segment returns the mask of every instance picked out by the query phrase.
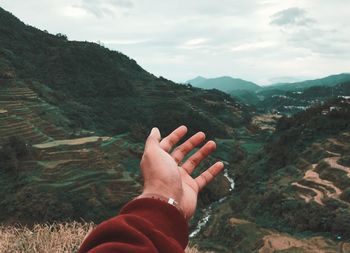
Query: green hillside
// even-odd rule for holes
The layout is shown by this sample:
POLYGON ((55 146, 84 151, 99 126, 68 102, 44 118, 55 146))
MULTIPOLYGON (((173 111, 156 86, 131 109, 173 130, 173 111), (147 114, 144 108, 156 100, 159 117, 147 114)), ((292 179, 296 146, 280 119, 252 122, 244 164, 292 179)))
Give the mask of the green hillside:
POLYGON ((290 249, 282 252, 340 252, 337 250, 348 248, 350 239, 350 204, 348 196, 350 184, 350 169, 349 165, 350 143, 350 100, 338 99, 324 103, 322 106, 315 107, 291 117, 283 117, 278 121, 276 131, 272 134, 261 152, 250 159, 236 164, 235 177, 235 192, 228 200, 212 207, 211 215, 207 225, 196 239, 205 248, 213 248, 219 251, 227 252, 231 250, 239 252, 258 252, 258 249, 266 248, 267 252, 273 252, 278 249, 290 249))
POLYGON ((324 86, 315 86, 298 91, 269 90, 264 90, 257 93, 256 96, 260 98, 260 102, 256 102, 253 100, 248 101, 248 103, 254 102, 254 105, 262 111, 268 112, 271 111, 277 111, 282 114, 289 115, 304 111, 308 108, 318 105, 330 99, 341 97, 346 97, 350 96, 350 81, 346 81, 332 87, 324 86))
POLYGON ((209 101, 225 101, 235 106, 235 101, 225 94, 218 92, 209 92, 174 83, 165 79, 156 77, 142 69, 135 61, 118 52, 112 51, 97 44, 88 42, 68 41, 63 34, 53 35, 25 25, 12 15, 1 9, 0 14, 0 53, 1 57, 0 66, 0 73, 4 77, 3 81, 11 85, 11 82, 23 81, 46 100, 62 109, 64 115, 72 121, 71 127, 78 129, 83 128, 105 134, 116 134, 133 131, 137 127, 142 137, 152 126, 159 126, 163 131, 168 132, 178 124, 188 124, 194 132, 204 126, 206 132, 211 136, 228 137, 229 133, 223 125, 237 126, 246 120, 246 115, 240 113, 240 107, 227 109, 222 102, 214 104, 209 101))
POLYGON ((322 86, 324 82, 316 82, 319 86, 298 90, 262 89, 254 83, 228 77, 209 79, 199 77, 191 81, 193 85, 183 85, 152 75, 127 56, 91 42, 69 41, 64 34, 53 35, 25 24, 8 12, 0 8, 0 223, 31 225, 38 223, 81 220, 99 222, 115 215, 125 203, 140 193, 142 184, 139 168, 145 138, 152 126, 158 126, 164 136, 183 123, 193 132, 201 130, 218 143, 218 150, 204 162, 196 173, 218 160, 225 162, 225 170, 200 194, 198 211, 190 222, 191 240, 202 249, 219 252, 347 252, 350 247, 350 168, 350 119, 349 82, 346 74, 330 78, 328 87, 322 86), (248 106, 229 95, 240 97, 248 106))
MULTIPOLYGON (((140 192, 139 162, 141 157, 145 138, 152 126, 158 126, 164 135, 183 123, 187 125, 191 133, 201 130, 207 133, 208 138, 229 138, 234 140, 240 133, 238 129, 245 133, 251 117, 247 108, 221 91, 210 91, 177 84, 163 78, 158 78, 141 68, 135 61, 120 53, 89 42, 70 41, 62 34, 52 35, 25 24, 4 10, 0 9, 0 189, 0 221, 4 223, 20 223, 27 224, 58 220, 78 220, 82 219, 98 222, 114 215, 122 205, 140 192)), ((229 186, 207 191, 205 199, 210 202, 212 198, 221 197, 214 192, 228 192, 229 186)), ((221 154, 228 161, 235 158, 235 154, 230 154, 224 142, 221 154)), ((217 180, 225 182, 226 178, 222 176, 217 180)))
POLYGON ((259 89, 261 87, 256 84, 252 82, 246 81, 241 79, 224 76, 225 77, 211 78, 198 77, 193 79, 186 82, 196 87, 198 87, 204 89, 217 89, 227 93, 229 93, 233 92, 237 90, 241 90, 254 91, 259 89))
POLYGON ((282 90, 290 90, 290 91, 309 88, 315 86, 323 86, 332 87, 337 85, 341 83, 350 81, 350 73, 343 73, 341 74, 328 76, 328 77, 318 79, 292 83, 279 83, 264 87, 265 90, 275 89, 282 90))

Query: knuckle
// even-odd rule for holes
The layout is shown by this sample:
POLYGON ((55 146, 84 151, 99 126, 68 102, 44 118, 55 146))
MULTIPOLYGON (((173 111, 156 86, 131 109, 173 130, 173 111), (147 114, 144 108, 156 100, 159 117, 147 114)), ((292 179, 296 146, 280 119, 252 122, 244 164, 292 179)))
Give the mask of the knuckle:
POLYGON ((180 157, 179 157, 175 155, 174 157, 173 157, 175 161, 177 164, 181 162, 181 161, 180 157))
POLYGON ((208 184, 210 180, 209 179, 207 174, 205 173, 204 172, 203 177, 204 179, 206 184, 208 184))
POLYGON ((198 161, 194 158, 190 159, 189 161, 193 167, 196 167, 198 163, 198 161))
POLYGON ((171 146, 171 147, 175 145, 174 141, 172 139, 168 138, 167 141, 169 146, 171 146))
POLYGON ((182 146, 180 146, 176 148, 175 151, 176 153, 180 153, 180 155, 184 155, 186 153, 184 147, 182 146))
POLYGON ((189 150, 193 149, 196 145, 193 140, 189 140, 188 144, 188 148, 189 150))

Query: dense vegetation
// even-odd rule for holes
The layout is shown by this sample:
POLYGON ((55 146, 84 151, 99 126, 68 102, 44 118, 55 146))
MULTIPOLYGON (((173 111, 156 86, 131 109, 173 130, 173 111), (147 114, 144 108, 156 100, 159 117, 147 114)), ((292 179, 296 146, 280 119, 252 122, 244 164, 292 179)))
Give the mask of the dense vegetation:
MULTIPOLYGON (((227 94, 217 90, 203 90, 187 85, 177 84, 163 78, 158 78, 144 70, 133 60, 118 52, 107 49, 95 43, 70 41, 62 34, 53 35, 26 25, 5 10, 0 9, 0 146, 1 163, 0 168, 0 218, 1 222, 31 224, 35 222, 47 222, 85 219, 99 222, 115 214, 121 206, 140 191, 139 162, 142 153, 144 140, 152 126, 159 126, 163 136, 182 124, 188 125, 191 133, 200 130, 206 132, 208 138, 235 138, 237 134, 236 129, 244 128, 250 123, 250 113, 246 107, 238 103, 227 94), (30 145, 49 141, 90 136, 112 136, 110 140, 71 146, 67 145, 58 145, 51 148, 41 149, 30 145)), ((216 190, 219 194, 208 191, 203 198, 208 202, 228 190, 228 186, 216 190)), ((230 160, 231 156, 225 149, 224 154, 226 160, 230 160)), ((223 175, 220 180, 225 181, 223 175)))
POLYGON ((345 81, 331 87, 327 86, 315 86, 303 89, 301 88, 296 88, 293 90, 283 90, 267 88, 255 92, 249 91, 239 91, 231 92, 232 96, 246 104, 253 106, 257 110, 261 112, 277 112, 286 115, 291 115, 305 110, 310 107, 319 105, 325 102, 331 98, 337 98, 340 96, 348 96, 350 93, 350 81, 345 81))
POLYGON ((13 174, 18 174, 18 163, 22 160, 29 159, 32 155, 32 151, 30 146, 22 139, 15 136, 12 136, 4 141, 0 147, 0 169, 4 172, 5 172, 13 174))
POLYGON ((225 92, 229 93, 237 91, 255 91, 260 89, 261 87, 254 83, 237 78, 227 77, 229 76, 223 76, 225 77, 211 78, 198 77, 196 78, 188 81, 186 82, 196 87, 202 88, 205 89, 218 89, 225 92))
POLYGON ((249 121, 249 116, 246 111, 241 115, 237 115, 234 111, 242 111, 239 107, 231 111, 224 103, 236 106, 236 102, 226 94, 218 91, 212 92, 193 88, 187 85, 176 84, 163 78, 157 78, 144 70, 133 60, 118 52, 109 50, 95 43, 86 42, 70 41, 62 34, 53 35, 25 25, 16 18, 0 8, 0 74, 5 82, 10 84, 22 80, 29 84, 45 99, 51 103, 59 106, 72 122, 71 127, 77 129, 83 128, 112 135, 127 132, 138 132, 137 137, 139 141, 152 126, 159 126, 163 131, 168 132, 180 124, 188 124, 193 132, 202 129, 211 136, 226 137, 230 135, 225 126, 236 127, 249 121))
MULTIPOLYGON (((177 84, 163 78, 157 78, 143 69, 133 60, 118 52, 112 51, 95 43, 71 41, 63 34, 52 35, 24 24, 12 15, 0 8, 0 123, 0 202, 0 221, 10 223, 22 222, 26 224, 37 222, 76 220, 83 219, 98 222, 114 215, 121 206, 140 191, 141 183, 138 169, 144 139, 151 127, 158 126, 164 134, 181 124, 187 125, 192 132, 202 130, 206 132, 209 138, 216 138, 219 150, 201 166, 206 167, 219 158, 226 163, 225 175, 221 175, 201 194, 199 205, 201 209, 210 206, 217 211, 204 231, 196 239, 199 244, 222 251, 237 244, 251 252, 260 248, 262 237, 268 233, 263 227, 305 236, 310 234, 350 240, 350 215, 349 211, 350 183, 343 166, 349 166, 350 138, 350 105, 347 99, 338 96, 350 96, 350 84, 347 75, 335 76, 322 81, 313 81, 311 86, 320 85, 326 80, 328 87, 315 87, 293 90, 275 88, 259 90, 252 83, 252 91, 235 90, 231 95, 239 97, 244 102, 254 106, 248 107, 238 102, 228 94, 215 89, 204 90, 188 85, 177 84), (269 122, 273 126, 271 132, 265 131, 252 123, 251 116, 271 116, 271 112, 280 117, 279 113, 284 115, 277 123, 269 122), (96 141, 70 145, 68 138, 84 137, 97 134, 96 141), (311 169, 323 180, 321 185, 306 179, 304 174, 311 169), (62 139, 64 144, 43 148, 31 144, 41 144, 62 139), (233 216, 249 220, 236 226, 230 220, 233 216), (230 192, 231 182, 229 176, 235 177, 235 190, 230 192), (331 193, 322 195, 322 200, 316 199, 318 192, 331 193), (295 186, 296 181, 303 184, 303 188, 295 186), (341 193, 334 195, 334 189, 340 189, 341 193), (112 136, 103 140, 100 135, 112 136)), ((195 220, 202 214, 197 212, 195 220)))
POLYGON ((350 74, 348 73, 342 73, 344 74, 333 75, 323 78, 313 80, 309 80, 300 82, 290 83, 280 83, 269 86, 265 88, 265 90, 274 89, 288 91, 294 91, 297 89, 305 89, 310 88, 315 86, 319 86, 332 87, 345 82, 349 82, 350 80, 350 74))
MULTIPOLYGON (((313 147, 322 143, 320 147, 327 147, 327 140, 338 137, 340 133, 350 131, 350 103, 342 103, 339 99, 328 102, 321 106, 315 107, 290 117, 282 117, 277 124, 276 132, 271 136, 262 153, 255 157, 237 173, 236 196, 232 198, 231 206, 234 212, 246 215, 264 226, 271 226, 283 231, 294 232, 330 232, 334 235, 339 235, 343 238, 350 239, 350 214, 348 205, 333 199, 327 199, 325 205, 320 205, 314 202, 307 203, 303 200, 294 197, 295 189, 290 183, 301 178, 311 163, 316 163, 324 158, 328 151, 323 149, 318 150, 313 147), (338 107, 337 111, 330 111, 326 116, 321 112, 331 107, 338 107)), ((349 187, 349 182, 345 175, 336 171, 332 172, 328 171, 328 165, 323 164, 323 169, 321 165, 317 167, 322 178, 331 179, 341 188, 349 187)), ((336 151, 345 155, 349 146, 340 147, 336 151)), ((343 199, 348 198, 348 189, 343 192, 343 199)))

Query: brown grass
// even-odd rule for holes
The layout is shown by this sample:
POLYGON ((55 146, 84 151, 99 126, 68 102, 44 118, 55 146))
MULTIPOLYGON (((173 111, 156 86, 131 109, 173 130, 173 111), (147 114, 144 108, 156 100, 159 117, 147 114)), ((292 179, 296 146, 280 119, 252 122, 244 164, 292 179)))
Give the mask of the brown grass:
MULTIPOLYGON (((26 227, 14 226, 0 226, 0 253, 48 253, 46 252, 55 253, 66 253, 77 252, 80 245, 86 236, 95 226, 93 223, 83 223, 74 222, 70 223, 45 224, 37 225, 30 229, 26 227)), ((186 249, 186 253, 199 253, 196 247, 191 247, 186 249)))
POLYGON ((89 223, 84 224, 76 222, 70 223, 50 224, 36 225, 31 229, 24 227, 0 226, 0 252, 3 253, 34 253, 59 252, 76 252, 87 233, 89 233, 93 228, 95 224, 89 223))

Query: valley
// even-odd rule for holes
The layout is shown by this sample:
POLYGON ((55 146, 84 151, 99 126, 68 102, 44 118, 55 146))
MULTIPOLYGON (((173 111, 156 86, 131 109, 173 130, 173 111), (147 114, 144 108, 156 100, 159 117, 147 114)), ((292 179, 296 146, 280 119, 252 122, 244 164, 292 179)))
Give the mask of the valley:
POLYGON ((29 226, 55 222, 82 221, 98 223, 117 214, 122 206, 141 192, 142 182, 139 167, 146 137, 153 126, 159 127, 163 137, 179 125, 187 125, 191 133, 203 131, 218 144, 217 151, 204 162, 194 176, 217 160, 224 161, 225 169, 200 195, 197 212, 190 223, 191 240, 201 251, 226 252, 350 252, 350 86, 348 73, 303 83, 275 85, 265 89, 251 82, 225 77, 225 82, 215 79, 196 78, 197 85, 207 85, 201 88, 186 84, 178 84, 164 78, 155 76, 141 68, 136 62, 123 54, 103 47, 95 43, 70 41, 60 35, 52 35, 25 24, 11 14, 0 8, 0 224, 5 225, 21 224, 29 226), (211 89, 219 82, 225 90, 211 89), (232 80, 236 84, 233 90, 229 90, 232 80), (247 84, 247 90, 240 89, 247 84))

